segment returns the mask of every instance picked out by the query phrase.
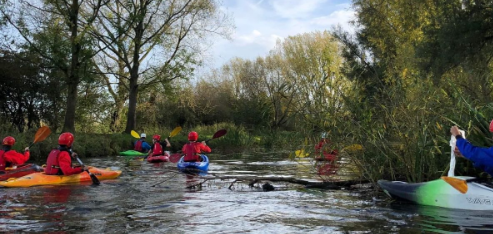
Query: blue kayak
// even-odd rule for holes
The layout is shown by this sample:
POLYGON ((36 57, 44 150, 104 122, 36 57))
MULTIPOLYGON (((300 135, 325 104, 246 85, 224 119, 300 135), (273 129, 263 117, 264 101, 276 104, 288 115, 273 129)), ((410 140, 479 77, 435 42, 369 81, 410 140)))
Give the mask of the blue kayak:
POLYGON ((201 162, 185 162, 184 160, 184 156, 181 157, 177 164, 178 169, 181 170, 194 170, 207 171, 209 166, 209 160, 207 156, 203 154, 199 156, 203 159, 202 160, 201 162))

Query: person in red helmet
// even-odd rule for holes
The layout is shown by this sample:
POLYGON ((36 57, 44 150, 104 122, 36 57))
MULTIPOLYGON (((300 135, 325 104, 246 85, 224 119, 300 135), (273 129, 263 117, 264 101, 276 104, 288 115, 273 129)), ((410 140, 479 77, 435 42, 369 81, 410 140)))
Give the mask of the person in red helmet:
POLYGON ((198 138, 198 133, 193 131, 189 133, 188 137, 189 143, 186 143, 183 147, 181 152, 185 154, 184 161, 187 162, 197 162, 201 161, 201 159, 200 155, 202 152, 206 153, 210 153, 211 151, 210 147, 207 146, 205 141, 199 142, 197 142, 198 138))
POLYGON ((25 148, 24 154, 19 153, 14 150, 11 149, 12 147, 15 143, 15 139, 10 136, 8 136, 3 139, 2 144, 2 148, 0 151, 0 171, 5 171, 6 166, 7 167, 11 167, 21 165, 25 163, 29 158, 30 156, 29 147, 25 148))
MULTIPOLYGON (((479 168, 488 173, 488 174, 493 176, 493 147, 486 148, 484 147, 478 147, 471 144, 470 142, 463 138, 458 127, 456 126, 452 126, 450 131, 452 135, 456 138, 456 147, 454 151, 455 155, 459 157, 463 157, 468 159, 473 162, 474 167, 479 168)), ((493 120, 491 120, 489 128, 490 132, 493 132, 493 120)))
POLYGON ((69 175, 78 174, 83 172, 88 169, 85 167, 72 167, 72 158, 74 158, 78 155, 72 151, 72 145, 74 141, 74 137, 72 133, 66 132, 60 135, 58 140, 59 146, 58 148, 52 150, 49 155, 47 161, 45 171, 46 175, 69 175))
POLYGON ((165 154, 165 150, 164 152, 165 147, 171 147, 171 145, 167 138, 165 138, 165 142, 166 144, 164 146, 164 142, 161 142, 161 136, 159 135, 154 135, 152 139, 153 143, 152 147, 147 157, 157 156, 161 156, 165 154))

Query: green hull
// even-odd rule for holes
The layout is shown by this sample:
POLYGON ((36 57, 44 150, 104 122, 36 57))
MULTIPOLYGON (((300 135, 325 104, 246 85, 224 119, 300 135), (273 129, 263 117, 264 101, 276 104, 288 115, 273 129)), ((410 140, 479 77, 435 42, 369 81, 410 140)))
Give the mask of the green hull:
POLYGON ((132 150, 128 150, 126 151, 120 152, 120 155, 123 156, 146 156, 147 154, 148 153, 143 153, 138 151, 132 150))
MULTIPOLYGON (((461 193, 442 179, 441 179, 431 181, 422 183, 408 183, 397 181, 389 181, 381 180, 377 182, 385 192, 392 197, 404 199, 423 205, 435 206, 449 208, 475 210, 493 210, 493 189, 481 184, 473 182, 468 182, 468 191, 464 194, 461 193)), ((472 177, 455 177, 461 179, 469 179, 472 177)))

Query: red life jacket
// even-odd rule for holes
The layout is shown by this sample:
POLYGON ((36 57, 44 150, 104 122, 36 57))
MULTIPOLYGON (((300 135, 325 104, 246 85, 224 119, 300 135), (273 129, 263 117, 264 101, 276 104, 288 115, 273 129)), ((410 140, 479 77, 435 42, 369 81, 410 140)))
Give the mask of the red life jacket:
POLYGON ((6 165, 6 164, 5 160, 3 156, 5 152, 4 150, 0 150, 0 171, 5 171, 6 165))
POLYGON ((197 147, 196 146, 197 142, 189 142, 189 143, 185 145, 186 154, 184 158, 184 161, 187 162, 196 161, 200 161, 200 149, 197 147))
POLYGON ((163 148, 160 143, 161 142, 156 142, 153 146, 153 156, 159 156, 163 155, 163 148))
POLYGON ((136 151, 142 152, 142 140, 138 140, 135 144, 134 149, 136 151))
POLYGON ((58 155, 59 155, 61 151, 58 149, 53 149, 50 153, 47 160, 47 164, 45 170, 45 174, 50 175, 62 175, 63 173, 60 168, 58 160, 58 155))

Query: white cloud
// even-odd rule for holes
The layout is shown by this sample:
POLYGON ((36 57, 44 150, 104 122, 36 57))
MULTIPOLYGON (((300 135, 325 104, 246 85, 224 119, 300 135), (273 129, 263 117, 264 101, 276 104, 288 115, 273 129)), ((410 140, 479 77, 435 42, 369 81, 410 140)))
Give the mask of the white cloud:
POLYGON ((334 26, 341 25, 343 29, 353 32, 353 28, 348 22, 355 18, 355 12, 351 9, 349 0, 253 0, 224 1, 225 5, 223 9, 234 17, 236 26, 236 31, 232 37, 232 41, 222 40, 217 40, 210 51, 211 55, 215 59, 210 61, 212 67, 219 67, 235 56, 247 59, 254 59, 259 56, 266 56, 270 50, 274 48, 277 40, 303 33, 315 31, 329 30, 334 26))

